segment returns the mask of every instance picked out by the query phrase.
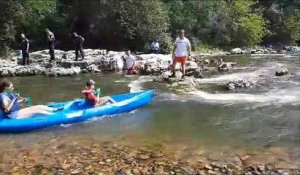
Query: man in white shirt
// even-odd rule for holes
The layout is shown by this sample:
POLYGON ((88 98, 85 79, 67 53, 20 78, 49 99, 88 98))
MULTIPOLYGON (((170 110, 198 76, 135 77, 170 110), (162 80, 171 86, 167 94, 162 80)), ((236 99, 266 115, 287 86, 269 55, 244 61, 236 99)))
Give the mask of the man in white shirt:
POLYGON ((129 50, 125 52, 126 56, 124 58, 126 68, 127 72, 128 75, 135 74, 137 73, 135 69, 134 70, 135 66, 135 59, 133 55, 131 54, 130 50, 129 50))
POLYGON ((191 53, 191 44, 189 40, 185 37, 185 32, 182 28, 179 32, 179 36, 176 40, 174 44, 174 47, 172 52, 173 62, 172 67, 172 71, 173 73, 171 77, 175 77, 175 72, 176 72, 175 68, 177 63, 181 63, 182 78, 184 78, 185 74, 185 64, 187 60, 191 53))

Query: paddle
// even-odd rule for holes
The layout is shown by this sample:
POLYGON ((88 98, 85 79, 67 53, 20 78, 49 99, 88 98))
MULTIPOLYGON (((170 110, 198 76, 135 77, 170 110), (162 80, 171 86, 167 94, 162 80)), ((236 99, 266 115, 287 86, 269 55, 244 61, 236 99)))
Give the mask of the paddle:
POLYGON ((94 92, 95 95, 101 95, 101 88, 97 88, 94 92))

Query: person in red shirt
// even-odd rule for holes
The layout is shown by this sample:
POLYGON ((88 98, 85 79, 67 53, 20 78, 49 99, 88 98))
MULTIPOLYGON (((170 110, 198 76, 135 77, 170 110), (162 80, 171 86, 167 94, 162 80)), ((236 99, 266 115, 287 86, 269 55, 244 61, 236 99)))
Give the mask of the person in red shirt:
POLYGON ((100 98, 100 94, 97 94, 97 95, 93 92, 95 92, 95 82, 92 80, 88 80, 90 81, 87 81, 86 85, 86 89, 81 92, 81 93, 85 95, 87 101, 91 103, 93 105, 97 106, 102 105, 108 102, 113 103, 115 103, 115 101, 111 98, 107 96, 105 97, 100 98))

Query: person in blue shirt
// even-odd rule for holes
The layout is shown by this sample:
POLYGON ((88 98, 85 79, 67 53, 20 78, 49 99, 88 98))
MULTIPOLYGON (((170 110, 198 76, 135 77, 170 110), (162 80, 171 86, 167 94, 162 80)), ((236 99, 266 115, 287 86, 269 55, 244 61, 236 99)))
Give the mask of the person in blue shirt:
POLYGON ((5 114, 3 115, 7 118, 14 119, 28 118, 38 114, 45 115, 50 115, 57 111, 57 109, 42 105, 38 105, 24 108, 20 110, 18 103, 18 95, 16 95, 13 91, 14 88, 12 83, 7 81, 4 81, 0 83, 0 113, 5 114))

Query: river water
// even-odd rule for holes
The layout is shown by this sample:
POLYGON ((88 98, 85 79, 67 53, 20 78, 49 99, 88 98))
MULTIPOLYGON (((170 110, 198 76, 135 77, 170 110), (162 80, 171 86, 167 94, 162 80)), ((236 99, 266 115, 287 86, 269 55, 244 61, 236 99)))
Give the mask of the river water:
MULTIPOLYGON (((206 75, 206 78, 197 80, 195 88, 185 93, 178 93, 168 88, 166 84, 155 83, 151 81, 151 77, 126 77, 121 74, 112 73, 108 74, 85 74, 74 77, 46 77, 42 76, 9 78, 14 84, 18 92, 25 96, 31 96, 33 104, 38 104, 82 98, 80 92, 84 87, 84 83, 89 79, 93 79, 104 94, 121 93, 146 89, 155 89, 156 96, 151 104, 145 107, 126 114, 105 118, 100 120, 95 119, 84 123, 69 125, 59 126, 22 134, 10 134, 0 135, 2 151, 7 147, 26 148, 37 148, 42 149, 52 137, 62 137, 68 141, 72 140, 83 144, 106 140, 117 142, 127 142, 127 144, 144 144, 149 145, 164 144, 172 146, 179 145, 185 148, 200 147, 208 151, 213 151, 225 149, 232 151, 243 149, 248 150, 262 150, 272 147, 280 147, 294 152, 300 147, 300 58, 280 57, 258 57, 229 57, 224 60, 237 61, 239 66, 232 72, 221 74, 206 75), (221 83, 241 78, 247 80, 256 81, 257 85, 252 88, 233 91, 226 91, 219 87, 221 83), (275 69, 280 64, 287 66, 291 74, 283 77, 275 77, 275 69)), ((294 157, 295 162, 299 161, 299 154, 294 157)))

